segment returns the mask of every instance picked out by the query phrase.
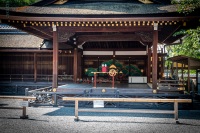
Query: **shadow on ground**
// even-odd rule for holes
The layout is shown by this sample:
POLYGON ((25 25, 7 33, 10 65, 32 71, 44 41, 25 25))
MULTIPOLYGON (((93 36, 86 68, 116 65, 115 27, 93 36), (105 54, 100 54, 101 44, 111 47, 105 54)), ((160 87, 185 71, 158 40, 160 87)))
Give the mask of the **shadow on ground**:
MULTIPOLYGON (((174 118, 174 115, 172 114, 162 114, 146 113, 113 113, 107 112, 109 113, 101 112, 79 112, 79 116, 89 116, 106 117, 110 116, 112 117, 116 117, 120 116, 127 117, 140 117, 157 118, 174 118)), ((200 120, 200 110, 179 110, 179 119, 193 119, 200 120)), ((74 108, 68 107, 63 107, 51 112, 45 114, 43 115, 54 116, 74 116, 74 108)))

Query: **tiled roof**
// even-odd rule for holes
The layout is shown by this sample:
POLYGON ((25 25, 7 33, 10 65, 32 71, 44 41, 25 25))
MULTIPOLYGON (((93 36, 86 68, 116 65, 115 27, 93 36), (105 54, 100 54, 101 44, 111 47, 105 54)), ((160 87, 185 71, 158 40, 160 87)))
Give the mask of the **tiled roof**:
POLYGON ((17 29, 13 27, 6 24, 4 24, 0 23, 0 30, 5 30, 3 29, 8 30, 12 30, 17 29))
POLYGON ((39 48, 41 43, 43 42, 43 39, 37 37, 32 35, 0 35, 0 48, 39 48))
POLYGON ((0 34, 5 34, 3 35, 8 34, 29 34, 25 32, 11 26, 6 24, 0 23, 0 34))
MULTIPOLYGON (((10 7, 9 9, 10 11, 14 11, 26 13, 46 14, 146 14, 163 13, 167 13, 168 8, 166 4, 143 4, 136 2, 126 2, 122 3, 118 2, 94 2, 82 3, 78 3, 74 2, 74 3, 67 2, 66 4, 60 5, 53 5, 41 7, 33 6, 29 6, 25 8, 16 8, 10 7)), ((174 6, 170 6, 170 12, 175 10, 174 6)), ((0 9, 4 9, 7 7, 1 7, 0 9)))

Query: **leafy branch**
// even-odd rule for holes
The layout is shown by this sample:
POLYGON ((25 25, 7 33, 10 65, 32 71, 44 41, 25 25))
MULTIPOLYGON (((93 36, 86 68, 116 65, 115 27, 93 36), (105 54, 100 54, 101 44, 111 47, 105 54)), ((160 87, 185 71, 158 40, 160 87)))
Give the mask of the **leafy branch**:
POLYGON ((182 44, 178 45, 179 46, 174 46, 173 49, 175 55, 185 55, 196 58, 200 58, 200 27, 199 25, 196 29, 180 30, 180 31, 175 33, 174 36, 180 35, 184 35, 183 41, 182 44))
POLYGON ((177 11, 180 13, 188 14, 194 11, 195 9, 200 8, 200 0, 172 0, 172 4, 177 4, 178 6, 177 11))
POLYGON ((9 5, 9 7, 15 7, 26 6, 30 5, 39 1, 40 0, 0 0, 0 6, 2 7, 6 7, 4 6, 9 5))

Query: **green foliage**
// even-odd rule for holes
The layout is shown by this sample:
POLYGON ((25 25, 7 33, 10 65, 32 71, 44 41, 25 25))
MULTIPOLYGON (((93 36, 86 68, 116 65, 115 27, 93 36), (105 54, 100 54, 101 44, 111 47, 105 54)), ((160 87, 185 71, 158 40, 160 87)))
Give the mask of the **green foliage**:
POLYGON ((128 75, 133 76, 142 76, 142 72, 140 70, 137 66, 131 64, 130 67, 129 66, 130 65, 125 66, 123 70, 122 71, 124 75, 125 73, 125 76, 130 76, 128 75), (130 68, 130 75, 129 73, 129 69, 130 68))
POLYGON ((0 6, 3 7, 14 7, 27 6, 39 1, 40 0, 0 0, 0 6))
POLYGON ((140 70, 137 66, 133 65, 130 65, 130 75, 129 72, 129 65, 123 67, 123 66, 118 60, 112 61, 114 60, 110 60, 102 63, 103 64, 107 64, 108 67, 110 67, 110 65, 114 64, 117 68, 117 70, 118 74, 121 70, 122 72, 125 76, 131 75, 129 76, 141 76, 142 74, 140 70))
POLYGON ((97 69, 93 68, 88 68, 89 69, 85 72, 85 76, 86 75, 90 77, 95 75, 91 72, 97 72, 97 69))
POLYGON ((172 0, 172 4, 177 4, 178 6, 177 5, 177 10, 180 14, 181 13, 187 14, 192 12, 196 9, 200 7, 200 0, 172 0))
POLYGON ((174 56, 180 55, 184 55, 196 58, 200 58, 200 26, 195 29, 182 30, 178 32, 175 33, 174 36, 179 35, 183 35, 185 36, 182 42, 182 44, 173 46, 174 47, 171 47, 172 52, 171 55, 174 56))
MULTIPOLYGON (((183 44, 177 45, 170 47, 170 51, 169 49, 167 50, 171 52, 170 53, 170 57, 180 55, 185 55, 190 57, 199 58, 200 58, 200 27, 199 25, 196 29, 180 30, 180 31, 175 33, 174 36, 181 35, 185 36, 184 37, 182 43, 183 44)), ((187 14, 194 11, 195 9, 200 8, 200 0, 172 0, 172 4, 177 4, 178 6, 178 12, 181 13, 187 14)))
MULTIPOLYGON (((109 60, 104 62, 101 64, 105 64, 109 67, 108 68, 113 64, 117 67, 117 72, 119 72, 117 73, 122 72, 122 75, 129 76, 129 75, 132 76, 142 76, 142 73, 138 67, 134 65, 130 65, 130 75, 129 72, 129 65, 125 66, 123 66, 118 60, 112 61, 114 60, 109 60)), ((95 75, 91 72, 97 72, 97 69, 93 68, 88 68, 87 72, 85 72, 85 75, 89 76, 93 76, 95 75)), ((108 74, 100 73, 99 76, 104 76, 108 74)), ((99 66, 99 70, 101 73, 102 67, 102 66, 99 66)))

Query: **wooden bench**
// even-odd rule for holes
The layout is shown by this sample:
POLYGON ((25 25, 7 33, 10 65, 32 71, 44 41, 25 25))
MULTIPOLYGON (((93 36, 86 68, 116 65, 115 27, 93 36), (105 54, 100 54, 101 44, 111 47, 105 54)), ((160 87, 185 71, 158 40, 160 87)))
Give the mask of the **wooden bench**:
POLYGON ((174 92, 183 93, 183 92, 185 89, 185 84, 182 82, 178 80, 159 80, 157 84, 158 93, 159 92, 174 92))
POLYGON ((104 98, 86 97, 63 97, 63 100, 66 101, 75 101, 75 121, 79 121, 78 112, 122 112, 129 113, 127 112, 136 113, 157 113, 170 114, 174 114, 174 116, 176 123, 180 123, 178 121, 178 103, 190 103, 193 101, 190 99, 163 99, 145 98, 104 98), (169 110, 134 110, 121 110, 113 109, 115 110, 97 109, 80 109, 78 108, 79 104, 79 101, 100 101, 98 100, 102 101, 113 102, 139 102, 160 103, 174 103, 174 109, 173 111, 169 110))
MULTIPOLYGON (((36 100, 36 97, 28 96, 2 96, 1 94, 0 99, 20 99, 24 101, 32 100, 36 100)), ((19 107, 0 107, 0 109, 18 109, 22 110, 22 116, 19 117, 22 119, 27 119, 28 117, 28 115, 26 115, 26 107, 28 106, 23 106, 19 107)))

